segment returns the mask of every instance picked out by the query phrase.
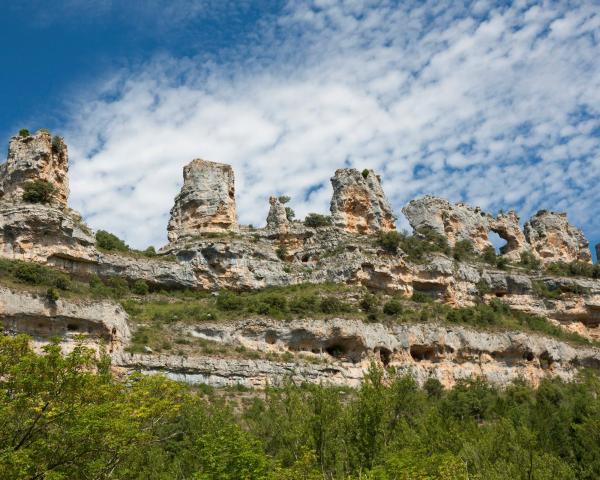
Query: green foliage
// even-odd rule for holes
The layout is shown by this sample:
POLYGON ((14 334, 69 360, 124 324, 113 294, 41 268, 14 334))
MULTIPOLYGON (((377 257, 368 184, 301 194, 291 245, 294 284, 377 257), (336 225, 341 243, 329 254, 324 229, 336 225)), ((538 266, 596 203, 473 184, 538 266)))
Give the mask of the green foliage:
POLYGON ((55 287, 61 290, 67 290, 71 288, 72 284, 71 280, 65 273, 36 263, 13 260, 0 259, 0 277, 8 280, 11 279, 19 283, 37 286, 55 287))
MULTIPOLYGON (((409 260, 418 263, 423 262, 430 253, 439 252, 447 255, 451 255, 451 250, 445 237, 432 231, 423 231, 416 235, 408 235, 406 232, 398 233, 398 243, 397 247, 406 254, 409 260)), ((394 244, 397 241, 393 240, 394 244)))
POLYGON ((281 204, 285 204, 289 202, 291 199, 290 197, 286 195, 281 195, 283 196, 279 196, 278 199, 281 204))
POLYGON ((284 261, 287 258, 288 252, 286 245, 282 243, 277 247, 276 252, 276 254, 279 259, 284 261))
POLYGON ((32 203, 39 203, 46 204, 50 202, 54 196, 55 190, 54 186, 49 181, 38 179, 31 181, 25 182, 23 186, 23 200, 32 203))
POLYGON ((388 252, 393 254, 397 253, 398 248, 402 240, 402 235, 398 232, 394 230, 386 232, 381 232, 378 237, 378 244, 388 252))
POLYGON ((98 230, 95 235, 97 247, 104 250, 109 251, 127 252, 130 250, 128 246, 124 241, 120 239, 115 235, 111 233, 104 230, 98 230))
POLYGON ((534 280, 532 283, 533 290, 535 294, 543 298, 552 299, 556 299, 560 298, 561 292, 559 289, 550 289, 546 283, 540 280, 534 280))
POLYGON ((541 263, 539 259, 529 251, 521 252, 520 257, 519 265, 529 270, 539 270, 541 267, 541 263))
POLYGON ((484 296, 490 292, 490 287, 487 282, 483 279, 481 279, 477 282, 476 287, 478 292, 480 296, 484 296))
POLYGON ((268 387, 263 392, 240 399, 236 394, 207 388, 190 389, 158 376, 132 376, 123 384, 111 377, 108 361, 80 345, 65 356, 57 343, 46 346, 42 354, 33 353, 26 336, 0 336, 0 478, 19 480, 35 478, 52 480, 77 479, 165 480, 169 479, 224 480, 361 480, 423 479, 442 480, 483 479, 592 480, 600 478, 600 382, 595 375, 583 374, 570 384, 557 379, 544 379, 536 390, 519 381, 500 390, 479 379, 459 381, 453 389, 445 390, 437 379, 429 378, 422 389, 409 377, 397 376, 372 365, 361 386, 355 390, 338 389, 315 385, 295 385, 290 381, 279 388, 268 387))
POLYGON ((502 256, 498 256, 496 262, 496 267, 499 269, 504 270, 508 267, 509 263, 507 259, 506 258, 502 256))
POLYGON ((143 251, 142 252, 143 255, 149 257, 155 257, 157 254, 154 246, 149 246, 143 251))
POLYGON ((145 281, 140 279, 136 281, 133 285, 131 289, 132 292, 138 295, 147 295, 149 292, 149 286, 145 281))
POLYGON ((497 255, 495 250, 493 246, 487 246, 484 250, 482 255, 482 259, 487 263, 491 265, 495 266, 497 261, 497 255))
POLYGON ((361 172, 363 177, 363 178, 367 178, 369 174, 369 170, 366 168, 361 172))
POLYGON ((53 152, 57 154, 61 152, 63 150, 64 146, 64 145, 63 141, 61 137, 55 135, 52 139, 51 146, 53 152))
POLYGON ((28 130, 29 129, 23 128, 19 130, 19 136, 20 136, 25 138, 30 136, 30 131, 28 130))
POLYGON ((411 295, 411 300, 418 303, 427 303, 432 302, 433 298, 425 293, 418 291, 414 290, 412 296, 411 295))
POLYGON ((387 315, 394 316, 401 314, 403 312, 403 308, 402 303, 395 299, 392 299, 384 304, 383 308, 383 312, 387 315))
POLYGON ((55 303, 60 297, 59 293, 55 288, 51 287, 47 290, 46 294, 46 298, 52 303, 55 303))
POLYGON ((593 264, 576 261, 568 263, 564 262, 554 262, 548 265, 545 269, 550 273, 559 276, 579 276, 598 279, 600 276, 600 263, 593 264))
POLYGON ((285 207, 286 217, 288 221, 293 221, 296 215, 294 210, 290 207, 285 207))
POLYGON ((475 255, 474 247, 472 242, 468 240, 460 240, 455 243, 453 250, 453 256, 455 260, 459 261, 463 261, 474 257, 475 255))
POLYGON ((305 226, 313 228, 316 228, 329 226, 332 224, 332 220, 331 216, 323 215, 316 213, 309 213, 306 217, 304 221, 305 226))

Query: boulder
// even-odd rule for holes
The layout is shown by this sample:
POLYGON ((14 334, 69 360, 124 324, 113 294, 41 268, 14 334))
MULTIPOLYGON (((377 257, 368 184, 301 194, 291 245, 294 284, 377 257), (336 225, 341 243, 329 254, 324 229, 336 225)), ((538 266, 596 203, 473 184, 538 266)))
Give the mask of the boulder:
POLYGON ((346 168, 336 170, 335 175, 331 180, 333 188, 333 195, 330 208, 334 225, 352 233, 374 233, 380 231, 389 231, 395 229, 395 217, 381 185, 381 178, 372 170, 364 170, 362 173, 355 169, 346 168))
POLYGON ((579 261, 591 263, 591 255, 588 241, 582 231, 568 223, 566 213, 555 212, 544 210, 539 211, 525 223, 524 230, 525 236, 532 249, 544 263, 560 261, 566 262, 579 261))
POLYGON ((0 198, 4 201, 15 203, 22 201, 25 183, 37 180, 43 180, 48 182, 55 188, 49 203, 61 207, 66 207, 69 193, 68 182, 68 156, 67 147, 62 138, 58 137, 53 137, 45 130, 40 130, 33 135, 12 137, 9 144, 7 161, 0 166, 0 198))
POLYGON ((290 221, 288 220, 285 205, 280 201, 278 197, 271 196, 269 199, 270 209, 266 220, 267 224, 267 228, 279 230, 285 230, 289 227, 290 221))
POLYGON ((230 165, 196 159, 183 168, 184 185, 175 199, 175 203, 171 211, 171 217, 167 228, 169 241, 173 242, 181 238, 199 236, 206 233, 219 233, 237 230, 234 177, 234 172, 230 165))

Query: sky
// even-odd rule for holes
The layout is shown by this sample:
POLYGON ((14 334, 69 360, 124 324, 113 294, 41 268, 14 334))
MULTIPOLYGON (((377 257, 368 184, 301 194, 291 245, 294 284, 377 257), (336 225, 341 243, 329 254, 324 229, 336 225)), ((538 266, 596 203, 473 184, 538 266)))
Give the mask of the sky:
POLYGON ((592 245, 600 241, 600 0, 542 2, 342 0, 129 0, 35 0, 3 4, 0 20, 0 141, 5 143, 21 128, 48 128, 65 138, 70 154, 71 206, 82 213, 92 228, 110 230, 136 248, 165 245, 169 211, 182 183, 182 167, 196 157, 234 165, 239 223, 264 226, 270 195, 288 194, 299 219, 310 212, 327 213, 332 192, 329 179, 339 167, 373 168, 380 174, 401 228, 409 228, 400 210, 410 199, 429 193, 479 206, 490 213, 515 208, 523 222, 541 208, 567 212, 570 222, 584 230, 592 245))

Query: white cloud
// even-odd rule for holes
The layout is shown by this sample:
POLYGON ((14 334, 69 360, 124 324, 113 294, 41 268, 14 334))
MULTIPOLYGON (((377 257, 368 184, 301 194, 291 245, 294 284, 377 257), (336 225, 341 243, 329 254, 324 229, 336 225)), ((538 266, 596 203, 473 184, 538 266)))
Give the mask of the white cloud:
POLYGON ((270 193, 287 193, 300 218, 309 211, 327 211, 331 189, 328 181, 335 169, 347 165, 374 168, 382 173, 385 188, 399 214, 402 204, 419 194, 432 193, 481 205, 489 210, 516 207, 524 217, 539 208, 562 209, 593 238, 600 239, 600 222, 597 218, 600 142, 600 64, 597 60, 600 38, 600 17, 591 1, 574 7, 565 2, 489 7, 482 0, 470 9, 453 2, 377 2, 377 7, 366 7, 366 2, 296 2, 291 2, 276 21, 263 22, 258 47, 243 47, 227 62, 160 57, 140 70, 120 73, 104 91, 85 96, 74 107, 67 135, 73 162, 71 173, 73 207, 81 209, 93 227, 113 230, 138 247, 164 243, 168 212, 181 184, 181 167, 196 157, 233 164, 235 169, 240 222, 264 225, 270 193), (304 199, 317 184, 322 187, 304 199))

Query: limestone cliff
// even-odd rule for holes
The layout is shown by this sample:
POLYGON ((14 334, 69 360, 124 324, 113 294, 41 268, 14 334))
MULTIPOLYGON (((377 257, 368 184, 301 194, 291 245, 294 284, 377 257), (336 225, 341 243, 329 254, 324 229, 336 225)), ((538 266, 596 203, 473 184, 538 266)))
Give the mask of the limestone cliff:
POLYGON ((183 175, 184 179, 183 187, 175 200, 175 204, 171 211, 171 216, 168 226, 168 237, 171 242, 181 238, 198 236, 207 233, 219 233, 237 230, 235 197, 234 174, 231 166, 219 163, 196 159, 184 167, 183 175))
POLYGON ((333 188, 333 195, 330 208, 334 225, 338 226, 348 232, 369 234, 381 231, 387 231, 395 229, 395 218, 390 205, 383 191, 380 178, 373 170, 366 170, 361 173, 355 169, 346 168, 337 170, 331 180, 333 188))
POLYGON ((20 135, 11 138, 9 145, 7 161, 0 168, 0 199, 4 201, 18 202, 22 201, 25 183, 37 180, 43 180, 49 182, 54 189, 50 199, 52 204, 61 207, 66 207, 69 193, 68 180, 68 156, 67 147, 61 137, 52 137, 46 130, 40 130, 34 134, 25 136, 20 135))

